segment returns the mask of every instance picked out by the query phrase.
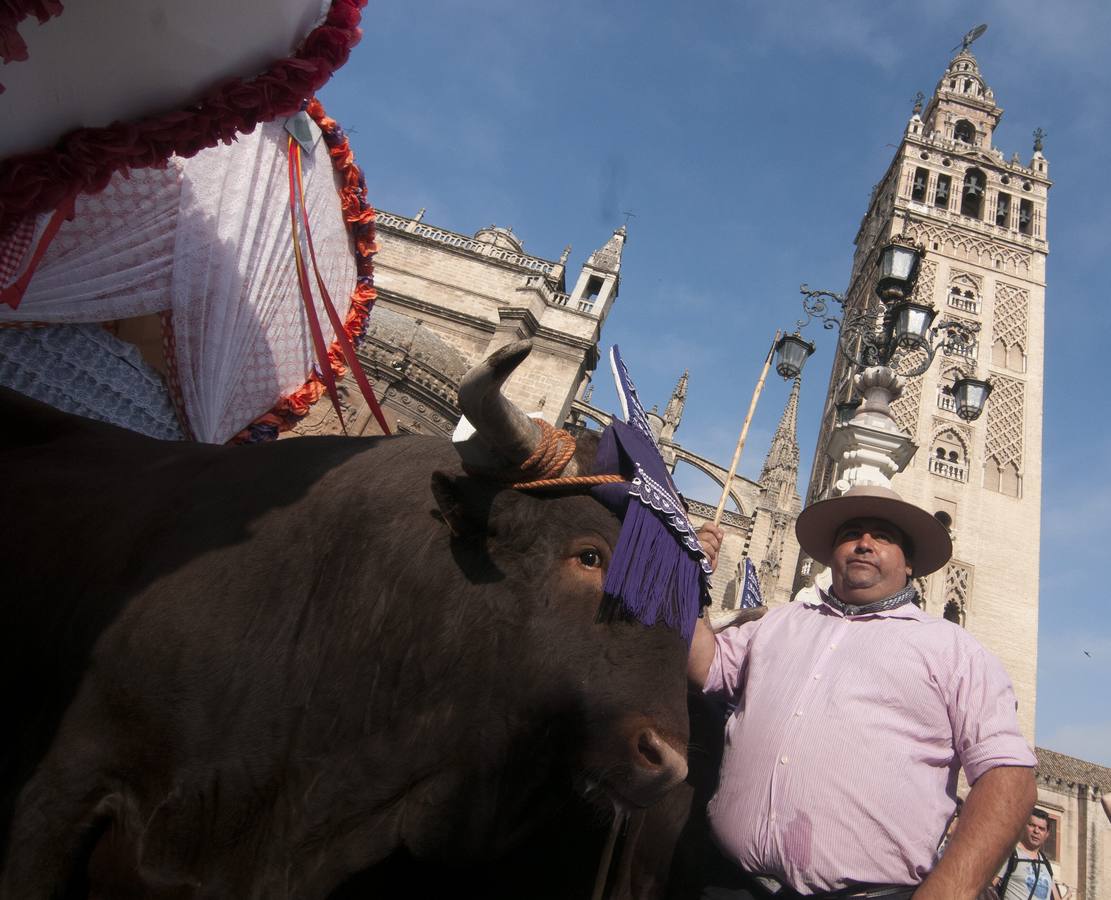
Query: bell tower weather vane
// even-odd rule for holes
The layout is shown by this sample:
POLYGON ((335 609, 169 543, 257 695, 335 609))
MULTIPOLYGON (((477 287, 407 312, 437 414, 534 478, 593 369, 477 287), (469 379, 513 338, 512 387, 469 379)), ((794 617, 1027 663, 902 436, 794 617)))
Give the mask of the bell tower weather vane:
POLYGON ((981 24, 968 31, 963 37, 959 46, 952 49, 955 50, 960 49, 962 52, 968 50, 972 43, 984 34, 987 29, 987 24, 981 24))

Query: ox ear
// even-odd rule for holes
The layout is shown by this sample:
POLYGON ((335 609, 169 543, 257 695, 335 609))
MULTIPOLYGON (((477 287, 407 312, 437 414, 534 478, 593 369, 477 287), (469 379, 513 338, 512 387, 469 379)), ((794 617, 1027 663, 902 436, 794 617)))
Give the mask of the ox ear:
POLYGON ((470 537, 488 532, 489 502, 483 503, 476 496, 470 496, 476 492, 472 489, 468 491, 468 485, 473 479, 456 477, 438 470, 432 474, 431 488, 440 516, 455 537, 470 537))

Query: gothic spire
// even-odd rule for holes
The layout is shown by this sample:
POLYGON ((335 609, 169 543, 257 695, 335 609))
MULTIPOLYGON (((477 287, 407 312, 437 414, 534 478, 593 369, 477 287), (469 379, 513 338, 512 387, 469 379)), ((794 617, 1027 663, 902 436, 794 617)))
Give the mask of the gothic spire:
POLYGON ((681 421, 684 409, 689 375, 689 370, 685 370, 672 393, 662 417, 663 425, 661 432, 661 439, 671 440, 681 421))
POLYGON ((767 492, 768 502, 781 509, 793 500, 798 503, 797 483, 799 462, 799 449, 797 439, 797 415, 801 378, 796 377, 791 392, 772 441, 758 482, 767 492))
POLYGON ((604 246, 592 253, 586 264, 596 269, 615 274, 619 273, 623 247, 626 240, 627 232, 626 226, 622 225, 613 232, 613 234, 604 246))

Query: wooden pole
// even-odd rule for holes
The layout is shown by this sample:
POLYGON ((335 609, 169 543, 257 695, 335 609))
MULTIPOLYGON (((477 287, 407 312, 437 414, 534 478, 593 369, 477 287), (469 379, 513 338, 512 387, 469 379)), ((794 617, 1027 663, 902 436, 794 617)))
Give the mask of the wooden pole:
POLYGON ((746 439, 748 430, 760 395, 764 386, 769 368, 777 345, 781 336, 782 332, 778 329, 769 350, 758 381, 753 393, 734 453, 729 471, 724 483, 722 495, 715 512, 712 525, 719 526, 726 504, 731 492, 731 487, 746 439))

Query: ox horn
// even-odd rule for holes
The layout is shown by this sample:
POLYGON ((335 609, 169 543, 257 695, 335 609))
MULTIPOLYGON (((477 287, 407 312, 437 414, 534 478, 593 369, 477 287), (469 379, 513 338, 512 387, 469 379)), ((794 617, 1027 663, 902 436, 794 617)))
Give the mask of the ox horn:
MULTIPOLYGON (((503 395, 500 388, 533 349, 531 341, 523 340, 505 345, 468 371, 461 380, 458 395, 460 409, 485 444, 512 465, 518 466, 534 454, 541 440, 541 432, 531 419, 503 395)), ((564 477, 579 474, 576 460, 572 459, 563 470, 564 477)))

